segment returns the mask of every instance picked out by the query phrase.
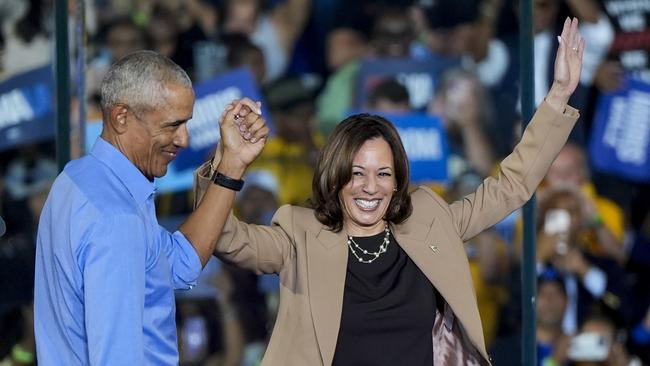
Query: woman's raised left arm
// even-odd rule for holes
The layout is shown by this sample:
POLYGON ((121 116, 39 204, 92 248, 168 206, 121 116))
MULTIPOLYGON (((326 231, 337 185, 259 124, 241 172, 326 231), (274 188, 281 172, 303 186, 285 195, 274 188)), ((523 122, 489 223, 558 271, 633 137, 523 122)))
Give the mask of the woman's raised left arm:
POLYGON ((579 116, 578 111, 567 105, 569 98, 576 88, 579 82, 585 44, 579 32, 577 19, 567 19, 560 37, 558 37, 559 44, 555 63, 554 82, 544 101, 539 107, 525 131, 521 140, 510 155, 502 161, 497 175, 486 179, 475 191, 450 205, 450 213, 458 233, 465 242, 487 228, 499 222, 507 215, 528 201, 538 186, 566 141, 579 116))

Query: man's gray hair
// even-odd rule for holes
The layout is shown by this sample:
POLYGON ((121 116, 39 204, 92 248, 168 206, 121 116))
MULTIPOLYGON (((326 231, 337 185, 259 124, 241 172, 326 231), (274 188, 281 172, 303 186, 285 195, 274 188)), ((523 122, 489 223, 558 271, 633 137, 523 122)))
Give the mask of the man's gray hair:
POLYGON ((165 101, 166 84, 173 84, 192 89, 192 84, 190 79, 182 68, 166 57, 153 51, 142 50, 132 53, 123 57, 112 65, 103 79, 101 87, 101 104, 102 112, 106 113, 117 104, 122 103, 143 111, 160 107, 165 101))

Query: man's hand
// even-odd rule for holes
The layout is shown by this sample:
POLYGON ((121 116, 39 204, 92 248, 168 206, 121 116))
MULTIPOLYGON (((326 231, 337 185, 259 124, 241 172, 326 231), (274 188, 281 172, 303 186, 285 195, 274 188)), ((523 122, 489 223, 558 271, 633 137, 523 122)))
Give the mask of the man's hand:
POLYGON ((556 243, 561 240, 560 234, 554 234, 550 235, 543 232, 538 234, 537 241, 537 248, 536 255, 538 263, 545 263, 551 260, 556 254, 556 243))
POLYGON ((557 268, 566 273, 572 273, 578 276, 583 279, 586 274, 589 270, 591 265, 584 257, 580 251, 575 248, 571 248, 568 253, 562 256, 557 256, 554 264, 557 268))
POLYGON ((563 364, 567 362, 568 356, 568 351, 570 344, 571 339, 569 336, 562 334, 555 342, 553 352, 550 357, 554 361, 558 364, 563 364))
POLYGON ((234 101, 227 106, 220 119, 220 124, 221 140, 217 154, 220 158, 218 171, 230 177, 238 179, 242 176, 245 170, 261 152, 265 144, 269 131, 265 120, 261 115, 260 102, 256 103, 247 98, 234 101))

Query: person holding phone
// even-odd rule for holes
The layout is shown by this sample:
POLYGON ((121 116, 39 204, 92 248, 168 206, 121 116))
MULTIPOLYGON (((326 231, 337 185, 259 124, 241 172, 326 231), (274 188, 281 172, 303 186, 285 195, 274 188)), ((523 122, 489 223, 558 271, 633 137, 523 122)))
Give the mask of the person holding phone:
POLYGON ((623 266, 627 260, 627 253, 623 243, 625 227, 623 210, 614 202, 597 194, 595 187, 590 178, 590 172, 588 160, 585 149, 569 141, 562 149, 551 166, 542 184, 540 191, 548 187, 560 186, 572 186, 578 189, 583 196, 583 213, 584 225, 582 225, 580 237, 581 246, 593 254, 601 256, 607 256, 617 260, 623 266))
POLYGON ((621 318, 624 312, 623 301, 625 292, 624 271, 614 259, 596 256, 584 250, 579 244, 579 237, 584 224, 584 197, 575 186, 547 188, 539 200, 538 223, 538 237, 537 259, 539 272, 551 268, 562 273, 567 291, 568 303, 563 322, 563 329, 566 334, 573 334, 584 319, 596 307, 600 307, 616 318, 621 318))
POLYGON ((580 328, 580 332, 571 338, 566 349, 567 364, 571 366, 625 365, 642 365, 640 361, 628 353, 619 336, 619 330, 616 325, 611 319, 601 316, 591 316, 584 321, 580 328))

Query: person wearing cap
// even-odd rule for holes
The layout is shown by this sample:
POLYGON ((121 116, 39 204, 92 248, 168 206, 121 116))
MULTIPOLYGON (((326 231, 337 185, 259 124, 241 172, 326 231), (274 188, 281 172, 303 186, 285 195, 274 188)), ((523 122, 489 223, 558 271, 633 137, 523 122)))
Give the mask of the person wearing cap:
MULTIPOLYGON (((584 43, 578 31, 578 21, 567 19, 561 36, 553 86, 514 151, 502 163, 498 174, 485 180, 475 191, 450 204, 430 190, 422 187, 410 192, 408 160, 397 131, 391 123, 382 117, 365 114, 354 115, 339 123, 321 151, 313 181, 312 209, 286 205, 277 211, 270 226, 247 224, 230 215, 222 231, 215 253, 221 259, 260 273, 277 273, 280 280, 280 305, 278 315, 262 365, 451 365, 490 365, 463 243, 499 221, 530 198, 567 138, 578 117, 578 112, 566 104, 579 81, 584 43)), ((201 205, 204 191, 210 188, 210 168, 221 160, 219 151, 212 161, 197 169, 196 200, 201 205)))
POLYGON ((154 178, 165 175, 169 164, 188 143, 187 121, 192 117, 194 95, 190 79, 180 67, 164 56, 151 51, 138 51, 124 57, 112 65, 102 83, 101 96, 103 131, 88 155, 67 164, 55 181, 42 212, 38 232, 36 256, 34 316, 38 364, 43 365, 178 365, 179 359, 175 318, 174 289, 188 289, 195 285, 202 268, 209 259, 235 197, 234 188, 242 186, 241 179, 247 166, 262 150, 268 131, 258 104, 246 99, 231 104, 221 117, 222 159, 216 167, 215 184, 208 189, 204 201, 173 234, 158 225, 154 205, 155 191, 154 178))
POLYGON ((277 199, 280 205, 285 204, 305 205, 311 194, 311 184, 319 148, 322 144, 322 138, 314 130, 314 100, 315 92, 320 84, 319 78, 308 76, 298 77, 289 77, 278 80, 265 88, 266 104, 269 109, 277 133, 269 138, 263 152, 250 167, 255 170, 264 170, 270 172, 278 183, 277 199))
POLYGON ((610 257, 594 254, 580 243, 584 224, 585 202, 579 188, 571 186, 548 187, 538 201, 537 243, 536 258, 538 272, 545 269, 553 269, 562 273, 567 291, 568 304, 563 321, 564 333, 571 334, 576 332, 580 324, 594 311, 600 311, 621 321, 626 319, 629 305, 625 300, 628 292, 625 271, 622 266, 610 257))

